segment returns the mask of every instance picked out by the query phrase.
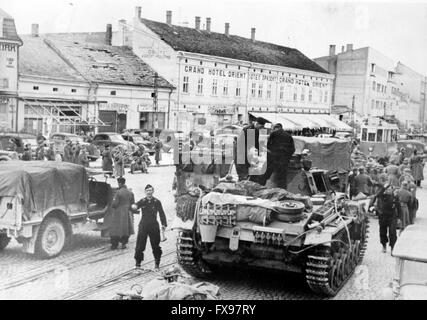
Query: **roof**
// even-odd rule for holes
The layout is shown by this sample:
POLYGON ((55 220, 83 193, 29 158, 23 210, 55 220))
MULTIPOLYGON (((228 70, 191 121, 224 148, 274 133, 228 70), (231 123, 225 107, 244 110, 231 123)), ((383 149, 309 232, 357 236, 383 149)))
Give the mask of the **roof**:
POLYGON ((263 64, 280 66, 324 73, 328 72, 296 49, 260 41, 255 41, 242 37, 233 35, 227 36, 225 34, 166 24, 146 19, 141 19, 141 22, 145 24, 149 29, 155 33, 165 42, 177 51, 189 52, 222 57, 253 62, 263 64))
POLYGON ((15 25, 14 20, 10 15, 1 9, 0 10, 0 21, 2 24, 2 29, 1 27, 2 32, 0 35, 0 39, 10 40, 15 41, 22 42, 22 41, 18 35, 16 29, 15 25))
MULTIPOLYGON (((67 60, 72 65, 91 82, 141 86, 150 87, 154 87, 154 79, 155 71, 142 60, 134 54, 130 48, 105 45, 100 43, 91 43, 83 41, 72 41, 69 37, 62 34, 46 34, 45 37, 60 53, 63 59, 67 60)), ((173 86, 163 78, 159 76, 157 82, 158 87, 166 88, 170 88, 173 86)))
POLYGON ((37 138, 36 135, 35 135, 24 133, 9 132, 7 133, 0 133, 0 138, 5 137, 19 137, 25 139, 35 139, 37 138))
POLYGON ((39 76, 59 79, 71 81, 85 81, 83 77, 63 60, 60 56, 53 51, 41 37, 34 37, 29 35, 21 36, 23 40, 23 45, 20 49, 19 70, 20 75, 39 76))
POLYGON ((425 262, 427 263, 427 226, 421 225, 408 225, 404 230, 399 237, 396 243, 392 252, 392 256, 403 259, 407 260, 411 260, 425 262))

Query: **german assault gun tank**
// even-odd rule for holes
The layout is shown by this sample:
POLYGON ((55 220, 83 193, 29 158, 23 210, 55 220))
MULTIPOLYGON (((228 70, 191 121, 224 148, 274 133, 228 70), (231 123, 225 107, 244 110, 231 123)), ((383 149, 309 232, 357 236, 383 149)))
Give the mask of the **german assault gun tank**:
POLYGON ((346 187, 337 185, 334 176, 327 170, 309 168, 299 155, 294 155, 290 163, 287 190, 263 186, 251 181, 239 181, 231 174, 232 164, 198 163, 178 164, 176 173, 177 191, 176 197, 177 207, 177 215, 172 228, 178 230, 177 245, 177 254, 178 262, 187 273, 196 277, 213 277, 222 266, 233 266, 264 269, 303 274, 310 289, 319 295, 334 296, 346 282, 363 258, 367 243, 368 221, 365 209, 355 201, 348 200, 345 194, 338 192, 346 187))

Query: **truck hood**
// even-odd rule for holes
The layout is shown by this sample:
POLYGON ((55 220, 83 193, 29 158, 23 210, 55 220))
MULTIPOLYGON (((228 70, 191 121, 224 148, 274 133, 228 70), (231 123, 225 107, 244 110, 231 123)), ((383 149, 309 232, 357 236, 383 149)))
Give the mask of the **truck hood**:
POLYGON ((400 294, 399 296, 400 300, 427 300, 427 283, 425 284, 410 284, 402 286, 400 290, 400 294))

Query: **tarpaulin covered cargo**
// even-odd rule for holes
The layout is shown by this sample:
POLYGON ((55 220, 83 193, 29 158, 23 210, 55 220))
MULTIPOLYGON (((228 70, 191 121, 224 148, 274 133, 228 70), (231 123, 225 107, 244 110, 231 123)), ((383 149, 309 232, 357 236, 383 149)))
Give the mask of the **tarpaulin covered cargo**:
POLYGON ((70 206, 84 210, 87 206, 89 198, 89 185, 87 172, 83 166, 61 162, 33 161, 26 162, 18 161, 8 161, 0 164, 0 196, 16 196, 23 200, 23 205, 24 209, 23 216, 24 221, 31 220, 34 213, 58 206, 70 206))
POLYGON ((310 159, 312 162, 312 166, 320 169, 329 170, 349 170, 351 163, 351 145, 349 141, 332 138, 319 138, 315 137, 293 136, 295 145, 295 154, 300 154, 305 148, 311 151, 310 159))

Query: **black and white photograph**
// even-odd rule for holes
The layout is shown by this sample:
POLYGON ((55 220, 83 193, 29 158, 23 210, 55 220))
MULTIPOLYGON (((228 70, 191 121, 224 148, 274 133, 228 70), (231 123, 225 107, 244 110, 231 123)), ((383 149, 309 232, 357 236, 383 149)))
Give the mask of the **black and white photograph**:
POLYGON ((427 152, 427 1, 282 0, 1 0, 0 5, 0 300, 143 300, 167 300, 169 304, 159 311, 171 318, 262 316, 262 300, 427 300, 427 186, 424 175, 427 152), (199 300, 197 307, 185 303, 189 300, 199 300))

